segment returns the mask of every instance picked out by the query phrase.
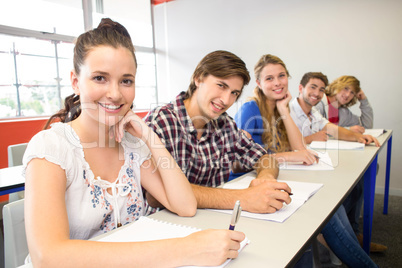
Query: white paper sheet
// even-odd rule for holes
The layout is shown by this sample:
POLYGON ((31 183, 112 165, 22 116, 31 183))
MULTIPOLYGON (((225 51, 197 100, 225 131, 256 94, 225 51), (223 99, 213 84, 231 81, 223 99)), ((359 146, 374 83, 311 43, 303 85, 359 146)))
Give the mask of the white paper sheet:
POLYGON ((310 144, 310 148, 312 149, 319 150, 364 150, 365 146, 365 144, 357 142, 344 141, 340 140, 330 140, 326 141, 314 141, 310 144))
POLYGON ((324 152, 324 153, 316 151, 317 154, 319 158, 319 162, 311 165, 305 165, 301 162, 299 163, 289 162, 281 163, 278 167, 282 170, 334 170, 333 164, 328 152, 324 152))
MULTIPOLYGON (((163 221, 157 220, 147 217, 142 216, 135 222, 126 227, 119 230, 99 240, 105 242, 133 242, 148 241, 164 239, 184 237, 201 230, 199 229, 187 226, 175 224, 163 221)), ((249 243, 249 240, 246 238, 241 242, 239 252, 249 243)), ((221 265, 215 267, 224 267, 229 263, 231 259, 229 259, 221 265)), ((184 266, 187 267, 201 267, 199 266, 184 266)))
POLYGON ((383 129, 365 129, 364 135, 370 135, 376 138, 380 136, 386 132, 384 132, 385 130, 383 129))
MULTIPOLYGON (((273 213, 267 214, 251 213, 246 211, 242 211, 241 216, 264 220, 268 220, 278 222, 284 222, 288 218, 296 211, 312 196, 323 186, 323 184, 303 182, 289 181, 281 180, 277 180, 281 182, 286 182, 292 190, 293 195, 291 196, 292 202, 288 205, 285 204, 282 209, 273 213)), ((228 183, 223 186, 223 188, 228 189, 244 189, 248 187, 250 183, 256 177, 252 176, 247 176, 237 181, 228 183)), ((230 214, 232 213, 232 210, 213 210, 215 211, 230 214)))

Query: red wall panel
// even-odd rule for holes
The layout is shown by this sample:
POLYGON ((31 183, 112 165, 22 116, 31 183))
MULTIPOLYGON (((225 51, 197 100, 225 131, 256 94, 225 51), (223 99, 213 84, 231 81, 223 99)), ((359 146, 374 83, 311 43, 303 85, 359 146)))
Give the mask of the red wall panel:
POLYGON ((152 0, 152 4, 155 5, 161 4, 167 2, 174 1, 172 0, 152 0))
MULTIPOLYGON (((36 119, 7 120, 0 120, 0 168, 4 168, 8 167, 8 161, 7 146, 15 144, 29 142, 32 137, 37 133, 42 130, 48 119, 49 118, 38 118, 36 119)), ((139 111, 135 113, 141 118, 145 117, 148 111, 139 111)), ((0 196, 0 202, 8 200, 8 195, 0 196)))

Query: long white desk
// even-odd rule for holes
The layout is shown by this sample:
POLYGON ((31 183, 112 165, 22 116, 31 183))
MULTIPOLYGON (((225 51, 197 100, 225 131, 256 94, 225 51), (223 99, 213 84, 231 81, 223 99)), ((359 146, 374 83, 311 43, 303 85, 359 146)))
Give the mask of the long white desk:
MULTIPOLYGON (((378 148, 371 146, 366 146, 365 150, 359 151, 328 151, 336 167, 334 171, 294 171, 284 170, 280 172, 279 179, 308 182, 323 183, 323 187, 289 218, 284 223, 279 223, 242 217, 236 226, 236 230, 245 232, 251 243, 245 247, 240 256, 229 264, 230 267, 282 267, 291 266, 296 263, 299 258, 324 226, 362 176, 377 155, 378 148)), ((210 228, 228 228, 230 220, 230 215, 206 210, 199 210, 194 218, 180 218, 167 211, 162 211, 150 217, 175 223, 198 227, 203 229, 210 228)))
POLYGON ((15 192, 23 191, 25 186, 25 179, 22 175, 22 166, 14 166, 16 167, 12 167, 0 169, 0 196, 3 195, 15 192))
MULTIPOLYGON (((281 170, 279 179, 307 182, 323 183, 323 187, 289 218, 284 223, 279 223, 242 217, 236 226, 236 230, 243 231, 251 241, 240 254, 238 258, 229 263, 229 267, 291 267, 296 262, 347 196, 363 175, 372 169, 380 149, 371 145, 360 151, 345 150, 341 151, 329 150, 329 154, 336 168, 332 171, 299 171, 281 170)), ((212 228, 227 229, 230 222, 231 215, 212 211, 199 209, 196 216, 189 218, 183 218, 164 210, 150 216, 150 217, 174 223, 196 227, 203 229, 212 228)), ((383 148, 393 131, 390 131, 379 138, 383 148)), ((367 196, 374 196, 374 188, 368 188, 371 192, 367 196)), ((371 213, 368 208, 366 213, 371 213)), ((29 264, 23 267, 31 267, 29 264)))

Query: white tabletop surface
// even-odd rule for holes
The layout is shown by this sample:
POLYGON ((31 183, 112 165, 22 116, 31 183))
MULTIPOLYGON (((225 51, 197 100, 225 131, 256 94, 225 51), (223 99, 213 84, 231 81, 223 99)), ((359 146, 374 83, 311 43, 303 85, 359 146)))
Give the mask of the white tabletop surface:
MULTIPOLYGON (((339 166, 333 171, 280 171, 279 178, 285 180, 301 181, 323 183, 323 187, 300 208, 283 223, 272 222, 242 217, 236 226, 236 230, 243 231, 252 242, 245 247, 238 258, 230 263, 229 267, 265 267, 284 267, 290 263, 296 261, 301 255, 309 244, 310 239, 315 237, 346 196, 366 168, 367 164, 372 160, 377 148, 367 148, 363 151, 351 151, 329 152, 332 159, 339 158, 339 166)), ((230 221, 230 215, 206 210, 199 210, 194 218, 180 218, 169 212, 163 211, 151 216, 159 219, 200 228, 228 228, 230 221)))
MULTIPOLYGON (((236 230, 243 231, 250 240, 250 244, 246 246, 237 259, 229 263, 229 267, 284 267, 298 259, 310 243, 310 239, 315 237, 343 201, 365 171, 378 152, 378 148, 372 145, 367 145, 364 150, 346 150, 340 151, 328 150, 330 156, 336 169, 332 171, 306 171, 284 170, 280 172, 279 179, 320 183, 324 183, 323 187, 289 218, 283 223, 274 222, 242 217, 236 226, 236 230)), ((194 217, 183 218, 164 210, 150 216, 150 217, 174 223, 191 226, 203 229, 211 228, 222 229, 228 229, 231 215, 207 210, 199 209, 194 217)), ((388 132, 378 138, 382 144, 387 141, 392 131, 388 132)), ((25 265, 24 267, 31 267, 31 265, 25 265)))
POLYGON ((25 179, 22 175, 22 165, 18 166, 0 169, 0 188, 8 187, 12 186, 21 185, 22 183, 22 187, 25 183, 25 179))

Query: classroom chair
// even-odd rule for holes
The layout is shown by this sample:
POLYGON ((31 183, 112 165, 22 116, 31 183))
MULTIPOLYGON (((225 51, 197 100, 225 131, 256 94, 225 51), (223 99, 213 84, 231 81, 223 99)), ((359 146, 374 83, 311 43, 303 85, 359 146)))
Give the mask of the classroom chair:
POLYGON ((24 209, 24 199, 23 199, 7 204, 3 207, 3 216, 4 236, 5 268, 11 268, 17 267, 23 265, 28 254, 29 253, 27 244, 25 228, 24 209))
MULTIPOLYGON (((8 146, 8 166, 11 167, 19 165, 22 165, 22 160, 28 143, 20 143, 22 144, 17 144, 8 146)), ((13 202, 24 198, 24 191, 21 191, 21 192, 9 194, 9 202, 13 202)))

